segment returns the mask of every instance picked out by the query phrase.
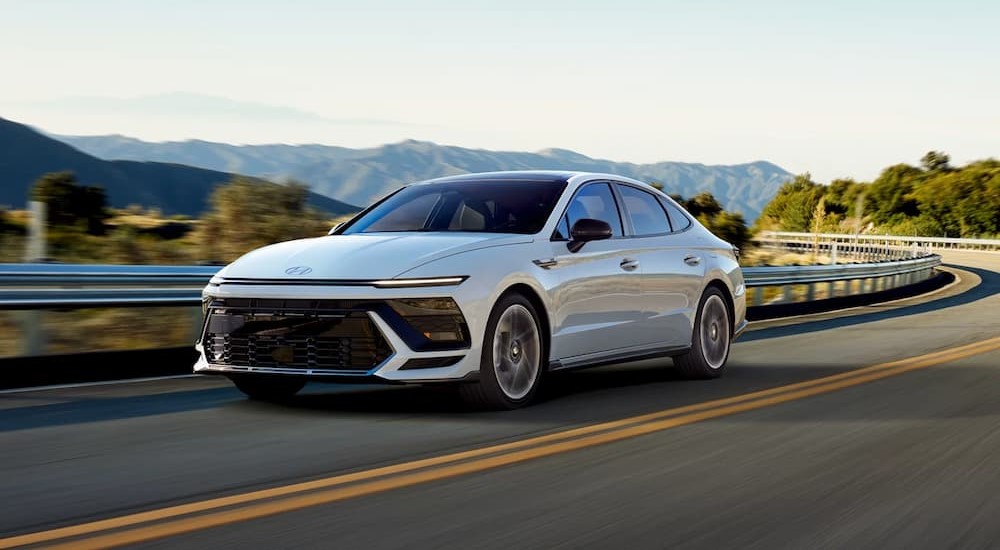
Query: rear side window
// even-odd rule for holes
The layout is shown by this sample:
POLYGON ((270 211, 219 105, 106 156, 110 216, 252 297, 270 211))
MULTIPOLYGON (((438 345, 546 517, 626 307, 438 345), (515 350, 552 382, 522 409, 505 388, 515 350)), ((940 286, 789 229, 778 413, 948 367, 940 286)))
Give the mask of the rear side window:
POLYGON ((631 186, 619 184, 618 188, 622 196, 624 204, 636 236, 644 236, 669 233, 671 229, 666 215, 656 196, 631 186))
POLYGON ((682 231, 690 227, 692 224, 691 218, 671 201, 660 199, 669 216, 672 227, 674 232, 682 231))
POLYGON ((568 225, 570 230, 579 219, 587 218, 605 221, 611 226, 613 238, 623 236, 622 224, 615 199, 608 183, 591 183, 582 188, 573 199, 567 210, 568 225))

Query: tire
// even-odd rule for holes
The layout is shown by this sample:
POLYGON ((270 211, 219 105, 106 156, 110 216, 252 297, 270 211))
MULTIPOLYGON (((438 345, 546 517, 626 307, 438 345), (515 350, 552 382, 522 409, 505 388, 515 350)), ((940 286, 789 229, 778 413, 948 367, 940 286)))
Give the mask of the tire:
POLYGON ((232 376, 231 380, 237 388, 252 400, 267 401, 279 401, 290 398, 303 388, 306 383, 305 379, 282 376, 259 376, 232 376))
POLYGON ((723 374, 728 357, 732 340, 732 324, 729 311, 724 295, 718 288, 710 287, 704 293, 699 303, 694 325, 691 350, 687 353, 673 357, 674 366, 685 378, 696 379, 708 379, 717 378, 723 374))
POLYGON ((531 403, 538 393, 547 363, 546 342, 536 310, 529 300, 519 293, 510 293, 501 297, 492 310, 484 334, 478 382, 459 385, 460 396, 469 404, 477 408, 500 410, 520 408, 531 403), (515 329, 518 333, 518 338, 510 338, 515 329))

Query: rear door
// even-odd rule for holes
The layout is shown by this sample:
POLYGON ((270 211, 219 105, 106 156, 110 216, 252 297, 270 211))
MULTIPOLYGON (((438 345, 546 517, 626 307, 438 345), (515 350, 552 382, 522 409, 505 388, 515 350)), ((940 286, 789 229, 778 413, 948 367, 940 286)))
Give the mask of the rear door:
POLYGON ((627 228, 631 234, 632 247, 641 266, 642 319, 638 326, 645 343, 676 347, 690 345, 693 323, 692 315, 697 305, 691 301, 697 296, 705 272, 704 263, 695 251, 688 247, 685 229, 691 225, 691 220, 678 218, 676 229, 671 223, 673 218, 668 216, 658 196, 635 185, 619 183, 616 187, 623 206, 627 228))

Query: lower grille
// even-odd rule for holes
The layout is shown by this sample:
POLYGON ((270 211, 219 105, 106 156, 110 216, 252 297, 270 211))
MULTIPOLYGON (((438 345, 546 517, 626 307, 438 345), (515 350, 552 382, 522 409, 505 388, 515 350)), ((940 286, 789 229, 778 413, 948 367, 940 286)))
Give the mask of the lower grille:
POLYGON ((387 359, 393 351, 368 315, 360 312, 310 314, 299 311, 287 314, 280 311, 243 311, 235 309, 210 310, 204 340, 205 351, 209 363, 236 367, 347 371, 357 373, 369 371, 387 359))

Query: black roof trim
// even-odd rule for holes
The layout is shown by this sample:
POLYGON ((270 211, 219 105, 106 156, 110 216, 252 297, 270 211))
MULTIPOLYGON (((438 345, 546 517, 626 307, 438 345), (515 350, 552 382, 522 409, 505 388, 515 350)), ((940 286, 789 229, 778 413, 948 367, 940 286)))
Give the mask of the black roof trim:
POLYGON ((474 173, 448 176, 427 180, 420 183, 441 183, 483 181, 523 181, 546 182, 559 182, 564 183, 579 172, 563 171, 502 171, 498 172, 474 173))

